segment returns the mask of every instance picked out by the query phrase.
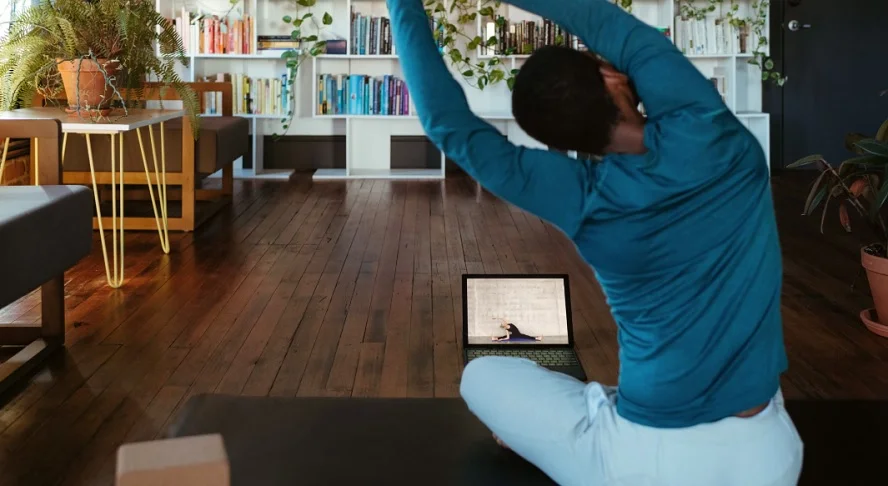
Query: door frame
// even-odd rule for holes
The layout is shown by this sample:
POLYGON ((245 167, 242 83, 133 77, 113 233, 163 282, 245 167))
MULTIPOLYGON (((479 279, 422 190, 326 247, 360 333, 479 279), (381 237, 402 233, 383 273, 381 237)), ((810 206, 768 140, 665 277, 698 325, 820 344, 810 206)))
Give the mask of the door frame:
MULTIPOLYGON (((784 91, 787 87, 779 87, 771 83, 763 83, 762 95, 763 111, 770 114, 770 149, 771 171, 785 169, 783 132, 784 118, 784 91)), ((785 32, 783 25, 786 0, 772 0, 770 7, 770 30, 769 34, 770 54, 775 65, 775 69, 785 74, 784 50, 785 32)), ((796 81, 790 78, 787 82, 787 86, 796 81)))

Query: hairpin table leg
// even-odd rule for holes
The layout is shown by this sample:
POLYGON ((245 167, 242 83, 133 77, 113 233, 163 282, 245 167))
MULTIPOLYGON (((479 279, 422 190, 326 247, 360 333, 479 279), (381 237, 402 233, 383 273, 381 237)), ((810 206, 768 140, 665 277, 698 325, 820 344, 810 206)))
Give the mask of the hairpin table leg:
POLYGON ((124 202, 124 174, 123 151, 123 134, 119 133, 119 171, 117 170, 118 158, 118 147, 116 143, 117 134, 111 134, 111 172, 112 210, 112 260, 109 265, 108 254, 104 231, 98 185, 96 181, 95 167, 90 134, 85 134, 94 193, 99 233, 101 241, 107 281, 112 288, 121 288, 124 278, 124 220, 123 216, 124 202), (119 194, 120 209, 118 218, 117 182, 114 176, 119 173, 119 177, 120 195, 119 194), (118 252, 118 230, 119 232, 119 255, 118 252))
POLYGON ((166 255, 170 252, 167 193, 165 162, 165 150, 164 125, 161 121, 160 126, 161 156, 161 165, 158 169, 157 153, 153 129, 150 124, 148 128, 154 169, 154 177, 157 188, 157 202, 155 197, 151 182, 151 177, 143 141, 140 129, 136 130, 148 187, 158 231, 162 249, 166 255), (158 204, 161 209, 158 213, 158 204))

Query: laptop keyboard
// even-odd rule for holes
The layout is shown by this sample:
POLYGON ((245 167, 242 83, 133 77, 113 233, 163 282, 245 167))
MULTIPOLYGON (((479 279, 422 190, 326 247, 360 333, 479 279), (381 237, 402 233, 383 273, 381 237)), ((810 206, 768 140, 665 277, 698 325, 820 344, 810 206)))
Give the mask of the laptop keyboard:
POLYGON ((528 348, 514 349, 482 348, 467 349, 467 359, 470 361, 477 358, 485 356, 497 356, 516 357, 528 359, 537 363, 542 366, 577 366, 579 363, 573 350, 569 349, 526 349, 528 348))

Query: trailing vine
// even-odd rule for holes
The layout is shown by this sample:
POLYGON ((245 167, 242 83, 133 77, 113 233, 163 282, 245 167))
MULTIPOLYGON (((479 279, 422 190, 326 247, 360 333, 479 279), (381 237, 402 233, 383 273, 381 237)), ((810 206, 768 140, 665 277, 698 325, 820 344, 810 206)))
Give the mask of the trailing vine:
MULTIPOLYGON (((769 12, 770 0, 755 0, 751 3, 752 13, 751 17, 742 17, 738 15, 740 5, 735 0, 728 0, 729 6, 722 19, 728 21, 734 27, 751 34, 755 41, 751 51, 752 57, 747 63, 757 66, 762 70, 762 82, 772 82, 781 87, 785 84, 788 78, 775 69, 775 64, 773 60, 767 53, 769 44, 766 21, 769 12)), ((684 18, 702 20, 708 15, 716 11, 726 0, 699 0, 703 5, 697 6, 697 0, 679 0, 679 13, 684 18)))
POLYGON ((319 20, 312 8, 316 5, 317 0, 296 0, 293 13, 282 17, 281 21, 288 25, 292 26, 291 39, 299 43, 299 48, 292 48, 283 52, 281 56, 286 62, 290 101, 288 112, 281 120, 282 134, 274 133, 276 139, 286 133, 290 126, 295 115, 294 98, 296 76, 300 67, 305 60, 326 52, 327 41, 320 39, 321 32, 333 23, 333 19, 329 12, 323 12, 319 20))
POLYGON ((510 48, 506 52, 481 59, 471 53, 481 47, 494 47, 497 43, 496 37, 484 38, 480 35, 468 35, 467 31, 474 31, 480 16, 482 23, 495 22, 497 26, 503 26, 505 19, 497 15, 497 10, 501 4, 500 0, 451 0, 425 0, 425 8, 434 25, 434 36, 445 58, 449 60, 454 69, 461 74, 468 84, 481 90, 488 86, 505 81, 510 90, 514 84, 514 78, 518 70, 505 67, 504 60, 517 52, 510 48))

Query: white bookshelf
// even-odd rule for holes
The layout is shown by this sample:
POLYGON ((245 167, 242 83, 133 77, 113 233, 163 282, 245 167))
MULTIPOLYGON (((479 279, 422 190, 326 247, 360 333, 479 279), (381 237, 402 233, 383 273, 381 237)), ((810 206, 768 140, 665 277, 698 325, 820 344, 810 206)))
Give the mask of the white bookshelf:
MULTIPOLYGON (((363 74, 371 76, 393 75, 404 79, 397 54, 357 55, 324 54, 306 61, 300 69, 294 87, 292 105, 296 113, 286 135, 346 136, 346 169, 317 169, 314 180, 361 179, 443 179, 445 175, 445 156, 441 154, 439 167, 428 169, 391 169, 391 139, 395 136, 424 136, 411 101, 410 115, 328 115, 318 113, 318 76, 322 74, 363 74)), ((759 68, 748 63, 751 52, 732 52, 716 54, 687 54, 688 59, 707 77, 722 76, 726 84, 725 97, 727 105, 762 144, 766 157, 770 155, 770 116, 762 111, 762 83, 759 68)), ((279 52, 236 55, 195 54, 193 49, 188 53, 191 67, 184 72, 185 79, 191 80, 221 72, 245 73, 258 78, 279 76, 287 70, 279 52)), ((519 129, 511 114, 511 95, 504 81, 482 91, 467 85, 458 74, 454 77, 462 84, 473 111, 496 127, 514 143, 532 147, 544 147, 519 129)), ((351 40, 351 8, 365 15, 389 17, 385 0, 319 0, 312 10, 318 16, 328 11, 334 19, 320 38, 351 40)), ((254 167, 251 171, 236 166, 236 176, 252 178, 288 178, 292 171, 269 171, 263 165, 264 136, 281 131, 280 117, 273 115, 240 115, 250 119, 254 167)), ((291 28, 281 21, 282 16, 293 13, 293 3, 287 0, 242 0, 241 6, 257 20, 254 36, 288 34, 291 28)), ((634 0, 633 15, 653 26, 668 29, 675 41, 677 5, 673 0, 634 0)), ((230 6, 227 0, 156 0, 159 11, 165 15, 182 5, 211 14, 227 11, 230 6)), ((499 13, 512 21, 541 20, 536 16, 504 3, 499 13)), ((506 69, 520 69, 528 55, 500 56, 506 69)), ((741 16, 745 16, 754 0, 738 0, 741 16)), ((475 33, 484 34, 479 16, 475 33)), ((481 56, 480 49, 472 56, 489 59, 492 55, 481 56)), ((747 46, 750 51, 754 41, 750 39, 747 46)))

